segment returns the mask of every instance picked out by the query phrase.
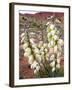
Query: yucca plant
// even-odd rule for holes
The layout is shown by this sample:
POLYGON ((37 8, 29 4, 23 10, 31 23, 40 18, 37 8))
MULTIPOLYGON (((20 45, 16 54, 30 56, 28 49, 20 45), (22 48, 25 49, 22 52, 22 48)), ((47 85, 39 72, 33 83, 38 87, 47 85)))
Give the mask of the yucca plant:
MULTIPOLYGON (((65 68, 61 67, 60 61, 61 63, 61 59, 63 52, 63 48, 64 42, 60 35, 60 33, 61 33, 55 25, 55 24, 49 21, 49 23, 48 21, 45 27, 46 37, 46 41, 43 35, 42 36, 42 41, 38 41, 40 42, 36 44, 34 41, 34 39, 29 37, 29 35, 28 31, 25 31, 24 34, 21 34, 22 41, 24 42, 23 46, 24 52, 24 56, 27 57, 28 57, 28 63, 30 64, 30 68, 34 70, 34 73, 35 77, 39 78, 50 77, 59 77, 64 75, 64 69, 65 68)), ((42 32, 44 32, 44 28, 43 27, 42 32)))

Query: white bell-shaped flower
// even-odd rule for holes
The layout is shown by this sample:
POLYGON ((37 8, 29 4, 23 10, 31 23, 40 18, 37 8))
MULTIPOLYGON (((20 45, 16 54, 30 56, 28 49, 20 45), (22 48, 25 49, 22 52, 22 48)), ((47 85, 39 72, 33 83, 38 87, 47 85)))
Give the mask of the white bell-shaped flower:
POLYGON ((54 47, 54 53, 57 53, 58 49, 58 46, 56 44, 54 47))
POLYGON ((54 52, 54 48, 49 48, 49 54, 50 54, 54 52))
POLYGON ((51 33, 53 35, 55 35, 56 31, 54 30, 52 30, 51 33))
POLYGON ((64 45, 64 41, 61 39, 59 39, 58 42, 59 45, 63 46, 64 45))
POLYGON ((38 48, 35 48, 34 51, 35 54, 40 54, 40 52, 38 48))
POLYGON ((57 58, 59 58, 61 56, 61 52, 58 52, 57 54, 57 58))
POLYGON ((26 52, 31 54, 31 47, 30 49, 29 47, 25 49, 25 53, 26 52))
POLYGON ((53 67, 52 70, 53 73, 55 71, 55 67, 53 67))
POLYGON ((37 44, 33 43, 35 44, 32 44, 32 48, 34 49, 37 48, 37 44))
POLYGON ((53 30, 55 27, 52 23, 50 26, 50 30, 51 28, 53 30))
POLYGON ((50 23, 51 22, 47 22, 46 25, 48 26, 50 23))
POLYGON ((35 68, 34 73, 35 74, 38 72, 35 68))
POLYGON ((29 43, 27 42, 23 44, 23 49, 26 49, 29 45, 29 43))
POLYGON ((44 43, 43 46, 45 48, 47 48, 48 44, 47 46, 47 43, 44 43))
POLYGON ((50 43, 51 47, 55 45, 55 41, 53 40, 51 40, 50 43))
POLYGON ((30 40, 31 45, 32 44, 34 44, 34 39, 32 37, 30 40))
POLYGON ((36 70, 39 71, 40 70, 40 66, 36 66, 36 70))
POLYGON ((55 59, 55 55, 53 53, 50 57, 50 61, 51 61, 55 59))
POLYGON ((38 54, 34 55, 36 56, 36 60, 40 62, 42 61, 41 57, 42 56, 38 54))
POLYGON ((32 54, 28 52, 26 52, 25 51, 24 56, 27 57, 32 54))
POLYGON ((44 55, 41 54, 41 61, 44 61, 45 60, 44 55))
POLYGON ((48 49, 46 48, 44 50, 46 54, 48 51, 48 49))
POLYGON ((24 42, 25 37, 24 36, 21 40, 21 43, 24 42))
POLYGON ((48 62, 49 58, 49 56, 48 52, 45 56, 45 57, 48 62))
POLYGON ((43 41, 40 41, 38 45, 38 46, 40 49, 43 45, 43 41))
POLYGON ((40 52, 44 51, 44 47, 43 46, 40 48, 40 52))
POLYGON ((38 65, 37 61, 34 61, 31 65, 31 69, 35 69, 37 67, 35 66, 39 66, 38 65))
POLYGON ((51 33, 50 31, 47 35, 48 39, 50 38, 51 34, 51 33))
POLYGON ((29 64, 32 64, 34 60, 34 59, 33 55, 28 56, 29 60, 28 59, 29 64))
POLYGON ((57 63, 56 68, 60 69, 60 64, 58 64, 57 63))
POLYGON ((58 45, 58 50, 61 51, 62 51, 62 49, 61 45, 58 45))
POLYGON ((51 67, 54 67, 55 65, 55 61, 52 61, 50 64, 51 67))
POLYGON ((60 38, 56 35, 54 35, 53 38, 54 40, 58 40, 60 38))
POLYGON ((24 37, 25 33, 22 33, 20 36, 21 38, 24 37))
POLYGON ((44 55, 44 52, 42 50, 41 55, 44 55))
POLYGON ((52 47, 51 46, 50 41, 48 44, 48 48, 52 47))
POLYGON ((52 39, 50 38, 48 38, 48 42, 49 44, 52 39))
POLYGON ((61 60, 60 58, 57 58, 57 63, 59 64, 61 60))
POLYGON ((57 30, 56 33, 57 35, 61 32, 57 30))

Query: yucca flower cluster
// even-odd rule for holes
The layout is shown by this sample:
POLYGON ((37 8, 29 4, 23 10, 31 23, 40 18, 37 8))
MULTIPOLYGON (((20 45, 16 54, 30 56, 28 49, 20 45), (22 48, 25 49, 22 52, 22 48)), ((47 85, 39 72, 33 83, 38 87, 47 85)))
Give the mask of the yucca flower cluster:
POLYGON ((34 71, 34 75, 35 74, 38 72, 39 72, 40 69, 45 68, 46 70, 46 68, 49 69, 46 67, 45 66, 45 64, 50 64, 48 65, 52 68, 52 72, 54 72, 56 68, 60 69, 60 64, 62 52, 63 50, 62 49, 64 48, 62 48, 64 44, 63 39, 60 38, 59 33, 60 35, 59 29, 58 31, 54 24, 48 22, 46 25, 47 25, 46 32, 47 32, 47 36, 46 39, 47 37, 47 42, 39 41, 39 43, 35 44, 37 43, 35 43, 33 38, 29 38, 28 32, 25 32, 21 34, 21 44, 23 41, 24 45, 23 43, 22 47, 24 50, 24 56, 28 58, 28 62, 30 65, 31 69, 35 70, 34 71))
POLYGON ((47 36, 48 44, 49 52, 48 52, 50 57, 49 60, 53 62, 50 63, 50 65, 52 68, 52 72, 55 71, 56 68, 60 68, 60 64, 62 52, 63 50, 62 49, 64 48, 62 48, 64 44, 64 42, 62 38, 61 40, 59 33, 60 35, 60 31, 58 30, 57 29, 54 24, 49 24, 48 22, 47 27, 47 36))
POLYGON ((24 50, 24 56, 27 57, 28 57, 28 62, 30 65, 32 70, 33 68, 34 72, 35 74, 38 70, 39 72, 40 66, 40 64, 39 66, 41 58, 39 54, 40 54, 40 53, 39 49, 38 49, 36 44, 33 42, 33 38, 31 39, 30 40, 27 32, 22 35, 21 33, 21 38, 22 38, 24 39, 22 40, 24 43, 22 46, 24 50), (22 37, 22 36, 23 36, 24 37, 22 37))

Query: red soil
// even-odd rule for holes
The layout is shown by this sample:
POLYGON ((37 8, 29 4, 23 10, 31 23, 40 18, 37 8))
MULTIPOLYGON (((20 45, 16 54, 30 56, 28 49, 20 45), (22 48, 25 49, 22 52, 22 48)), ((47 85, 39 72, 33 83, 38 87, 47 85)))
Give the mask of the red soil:
POLYGON ((20 79, 24 79, 25 77, 25 79, 30 78, 34 78, 34 74, 32 69, 30 69, 30 66, 29 66, 27 58, 23 57, 20 61, 20 68, 19 66, 20 74, 20 79))

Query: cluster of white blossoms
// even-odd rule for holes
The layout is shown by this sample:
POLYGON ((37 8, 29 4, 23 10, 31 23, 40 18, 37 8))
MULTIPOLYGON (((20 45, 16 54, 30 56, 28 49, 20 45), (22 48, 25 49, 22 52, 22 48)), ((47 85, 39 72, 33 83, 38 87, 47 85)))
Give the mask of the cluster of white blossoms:
POLYGON ((22 47, 24 51, 24 56, 27 57, 28 57, 28 62, 31 66, 31 69, 35 70, 34 71, 34 73, 37 73, 39 71, 40 67, 39 63, 40 63, 41 58, 39 54, 40 54, 40 53, 39 49, 38 49, 36 44, 35 44, 33 40, 35 40, 33 38, 29 39, 26 34, 28 33, 22 33, 21 35, 22 36, 20 37, 24 39, 20 39, 22 40, 20 41, 25 43, 22 45, 22 47))
POLYGON ((43 41, 39 41, 39 43, 38 44, 34 43, 34 39, 32 38, 27 37, 27 34, 26 33, 22 33, 21 36, 21 42, 25 42, 24 43, 22 46, 22 47, 24 50, 24 56, 27 57, 28 57, 28 63, 30 64, 31 68, 32 69, 33 69, 35 74, 39 71, 44 64, 45 61, 51 62, 47 64, 51 65, 49 66, 52 67, 52 72, 54 72, 56 68, 60 68, 60 64, 62 52, 62 50, 63 52, 62 47, 64 43, 63 38, 62 40, 59 36, 60 33, 57 29, 54 24, 49 24, 48 22, 46 31, 47 33, 47 37, 46 37, 48 42, 44 43, 43 41))
POLYGON ((60 68, 60 64, 62 52, 63 50, 62 51, 62 47, 64 44, 63 38, 62 40, 59 36, 60 32, 59 29, 58 31, 54 24, 50 24, 48 25, 47 23, 47 36, 48 44, 49 52, 48 53, 50 57, 49 60, 51 61, 50 65, 52 68, 52 72, 54 72, 56 68, 60 68))

